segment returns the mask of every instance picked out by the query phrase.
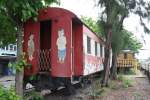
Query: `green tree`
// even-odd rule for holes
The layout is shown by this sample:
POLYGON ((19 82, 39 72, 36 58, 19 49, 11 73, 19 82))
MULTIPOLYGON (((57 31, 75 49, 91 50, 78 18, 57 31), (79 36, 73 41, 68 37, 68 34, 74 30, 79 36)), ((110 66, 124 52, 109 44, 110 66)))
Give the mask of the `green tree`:
MULTIPOLYGON (((36 17, 38 14, 38 10, 42 8, 46 7, 53 3, 59 3, 59 1, 57 0, 1 0, 0 3, 0 13, 7 18, 12 21, 11 26, 13 23, 12 29, 16 29, 17 43, 17 61, 19 61, 22 57, 22 50, 23 34, 23 23, 29 19, 31 18, 35 20, 35 21, 37 20, 36 17)), ((22 97, 23 97, 23 70, 21 71, 17 71, 16 74, 16 93, 22 97)), ((7 30, 7 27, 4 27, 5 30, 7 30)), ((8 33, 12 33, 10 32, 12 31, 8 32, 8 33)), ((9 21, 8 23, 10 24, 9 21)))
POLYGON ((98 4, 100 7, 100 11, 104 8, 100 17, 100 21, 101 19, 104 23, 105 22, 104 30, 106 38, 105 56, 104 65, 104 75, 102 83, 103 86, 106 86, 108 83, 109 76, 110 70, 109 62, 110 58, 110 50, 109 50, 111 46, 112 41, 112 37, 115 31, 116 34, 121 32, 124 19, 127 17, 130 12, 134 13, 139 15, 141 23, 146 33, 147 32, 149 31, 144 22, 144 19, 148 18, 150 14, 149 15, 150 4, 148 2, 144 2, 143 0, 111 0, 98 0, 98 4))
POLYGON ((142 44, 132 35, 134 34, 130 32, 124 29, 119 32, 121 33, 114 33, 112 37, 112 41, 111 45, 112 45, 113 56, 112 59, 113 57, 112 61, 113 59, 112 64, 111 77, 112 79, 116 79, 117 77, 117 57, 119 53, 121 50, 126 50, 124 49, 129 50, 130 50, 136 53, 142 46, 142 44))
POLYGON ((14 25, 11 19, 7 17, 6 17, 4 13, 0 11, 0 22, 1 20, 0 27, 0 47, 2 47, 11 43, 15 43, 16 42, 16 38, 14 37, 17 35, 15 35, 16 31, 14 27, 11 26, 15 26, 14 25))
POLYGON ((91 31, 93 31, 99 36, 104 37, 103 34, 104 33, 103 30, 104 32, 103 25, 98 21, 93 20, 91 17, 89 17, 81 16, 81 20, 91 29, 93 30, 91 31))
POLYGON ((128 49, 134 52, 134 53, 138 53, 138 50, 142 48, 142 44, 139 40, 138 41, 136 37, 134 37, 133 33, 130 32, 126 30, 122 30, 123 37, 123 41, 124 41, 123 45, 121 49, 125 49, 123 50, 128 49))

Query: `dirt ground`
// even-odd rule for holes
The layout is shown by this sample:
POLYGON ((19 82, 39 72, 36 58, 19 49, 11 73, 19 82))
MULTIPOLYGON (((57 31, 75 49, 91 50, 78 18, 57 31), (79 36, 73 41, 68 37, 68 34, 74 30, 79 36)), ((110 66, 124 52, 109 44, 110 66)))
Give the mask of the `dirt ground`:
POLYGON ((121 82, 118 81, 113 83, 115 87, 114 89, 113 86, 108 88, 101 89, 98 82, 96 81, 92 83, 94 84, 89 85, 85 88, 80 89, 80 88, 77 89, 76 94, 75 94, 71 96, 65 96, 60 93, 55 94, 51 94, 45 97, 45 100, 150 100, 150 83, 148 79, 143 73, 140 72, 136 75, 131 75, 125 76, 131 79, 133 83, 131 87, 125 88, 122 87, 121 82), (98 90, 99 92, 96 91, 98 90))

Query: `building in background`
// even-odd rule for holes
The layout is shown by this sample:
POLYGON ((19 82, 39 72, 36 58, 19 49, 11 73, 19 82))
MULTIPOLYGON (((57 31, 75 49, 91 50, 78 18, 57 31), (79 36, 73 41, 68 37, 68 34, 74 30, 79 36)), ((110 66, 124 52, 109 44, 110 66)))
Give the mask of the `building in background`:
POLYGON ((15 44, 8 44, 10 45, 0 48, 0 76, 9 75, 15 74, 15 70, 9 68, 8 65, 10 62, 14 62, 16 60, 17 52, 17 45, 15 44))
POLYGON ((138 65, 138 61, 135 57, 135 53, 130 50, 122 50, 119 54, 117 58, 117 65, 118 69, 127 69, 134 68, 136 72, 138 65))

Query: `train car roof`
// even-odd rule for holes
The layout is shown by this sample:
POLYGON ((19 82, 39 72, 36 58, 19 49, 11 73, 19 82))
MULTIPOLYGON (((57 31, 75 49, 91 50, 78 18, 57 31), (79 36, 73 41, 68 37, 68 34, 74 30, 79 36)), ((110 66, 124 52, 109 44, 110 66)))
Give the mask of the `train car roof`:
POLYGON ((75 14, 72 12, 66 9, 57 7, 46 7, 48 8, 44 8, 39 11, 38 20, 40 20, 40 15, 41 15, 48 12, 49 10, 53 11, 57 11, 61 13, 64 13, 70 15, 73 19, 75 21, 79 23, 79 24, 83 24, 85 26, 93 33, 98 37, 99 37, 100 41, 104 43, 104 40, 99 36, 87 25, 75 14))

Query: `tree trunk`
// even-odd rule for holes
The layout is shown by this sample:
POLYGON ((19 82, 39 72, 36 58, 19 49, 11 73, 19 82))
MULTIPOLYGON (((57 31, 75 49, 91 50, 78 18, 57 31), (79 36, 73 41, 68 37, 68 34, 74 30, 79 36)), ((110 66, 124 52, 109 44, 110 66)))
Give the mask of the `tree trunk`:
POLYGON ((110 64, 111 66, 110 61, 110 53, 111 45, 112 31, 111 26, 106 27, 108 28, 107 39, 106 40, 105 53, 104 66, 104 73, 102 83, 102 88, 104 86, 108 86, 108 82, 110 71, 110 64))
POLYGON ((114 53, 112 59, 113 60, 112 63, 111 78, 111 79, 116 80, 117 78, 117 55, 118 54, 114 53))
POLYGON ((109 85, 108 84, 108 82, 110 71, 110 54, 109 49, 105 49, 105 54, 104 67, 104 73, 102 83, 102 87, 105 86, 109 85))
MULTIPOLYGON (((15 84, 17 96, 18 94, 21 98, 21 100, 23 100, 23 78, 24 70, 20 71, 16 71, 15 84)), ((21 59, 23 51, 22 44, 23 37, 23 33, 22 29, 24 28, 20 27, 18 28, 17 39, 17 61, 19 61, 21 59)))

